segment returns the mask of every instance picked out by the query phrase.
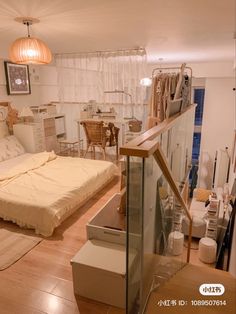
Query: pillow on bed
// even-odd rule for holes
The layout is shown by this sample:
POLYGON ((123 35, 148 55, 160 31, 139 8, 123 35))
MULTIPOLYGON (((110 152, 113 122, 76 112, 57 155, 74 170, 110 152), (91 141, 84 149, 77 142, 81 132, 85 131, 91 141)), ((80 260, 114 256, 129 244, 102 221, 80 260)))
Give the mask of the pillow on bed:
POLYGON ((1 139, 9 135, 8 127, 7 126, 5 121, 0 121, 0 139, 1 139))
POLYGON ((4 138, 0 139, 0 161, 2 161, 10 159, 16 157, 25 153, 25 149, 24 148, 13 134, 4 138))

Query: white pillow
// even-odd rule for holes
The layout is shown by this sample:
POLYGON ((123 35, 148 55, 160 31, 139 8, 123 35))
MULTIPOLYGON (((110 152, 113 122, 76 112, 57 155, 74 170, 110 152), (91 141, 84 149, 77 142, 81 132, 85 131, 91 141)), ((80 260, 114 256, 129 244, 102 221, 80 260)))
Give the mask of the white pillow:
POLYGON ((5 137, 9 135, 8 127, 7 126, 5 121, 0 121, 0 139, 5 137))
POLYGON ((24 148, 13 134, 4 138, 0 139, 0 161, 2 161, 10 159, 16 157, 25 153, 25 149, 24 148))

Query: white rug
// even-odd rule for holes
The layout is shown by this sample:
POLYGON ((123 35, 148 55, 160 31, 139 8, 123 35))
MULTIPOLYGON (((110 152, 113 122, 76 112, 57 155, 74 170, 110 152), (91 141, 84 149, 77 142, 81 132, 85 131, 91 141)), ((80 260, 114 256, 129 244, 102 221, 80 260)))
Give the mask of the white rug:
POLYGON ((14 263, 18 260, 28 252, 35 246, 42 241, 42 238, 38 237, 30 236, 15 232, 4 229, 0 229, 0 270, 4 270, 5 269, 14 263))

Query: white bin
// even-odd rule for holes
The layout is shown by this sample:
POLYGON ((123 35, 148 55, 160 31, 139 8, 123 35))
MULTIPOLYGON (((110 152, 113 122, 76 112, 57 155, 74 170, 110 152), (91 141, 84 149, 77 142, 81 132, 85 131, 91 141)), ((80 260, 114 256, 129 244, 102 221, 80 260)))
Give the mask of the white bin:
POLYGON ((174 231, 170 233, 168 239, 168 250, 170 254, 174 255, 178 255, 182 254, 183 250, 184 241, 184 237, 183 233, 176 231, 174 231))
POLYGON ((213 239, 207 237, 203 237, 199 242, 199 258, 202 262, 207 263, 213 263, 216 261, 217 245, 216 241, 213 239))
MULTIPOLYGON (((98 240, 88 240, 76 255, 72 258, 71 262, 73 275, 74 293, 79 295, 85 297, 125 309, 125 297, 126 275, 125 271, 126 267, 126 248, 121 245, 98 240)), ((133 259, 135 258, 135 254, 133 254, 133 259)))

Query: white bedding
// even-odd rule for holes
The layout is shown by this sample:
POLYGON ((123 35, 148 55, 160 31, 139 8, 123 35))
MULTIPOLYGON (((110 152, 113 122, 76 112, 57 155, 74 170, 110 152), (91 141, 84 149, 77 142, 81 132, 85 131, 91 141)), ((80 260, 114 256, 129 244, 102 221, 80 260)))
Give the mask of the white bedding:
POLYGON ((0 162, 0 176, 4 174, 10 170, 12 168, 27 159, 34 154, 26 153, 25 153, 23 154, 18 156, 14 158, 0 162))
POLYGON ((116 166, 110 162, 68 157, 61 157, 57 156, 53 153, 44 152, 36 154, 25 154, 15 158, 17 160, 0 163, 0 215, 3 219, 10 220, 22 226, 34 228, 36 232, 45 236, 50 236, 58 225, 85 201, 113 178, 116 172, 116 166), (3 168, 4 163, 8 170, 1 171, 3 168))

